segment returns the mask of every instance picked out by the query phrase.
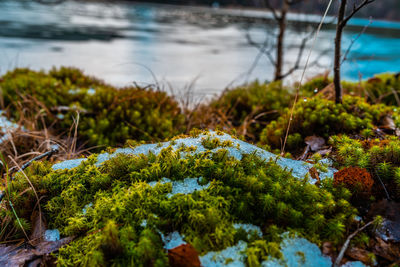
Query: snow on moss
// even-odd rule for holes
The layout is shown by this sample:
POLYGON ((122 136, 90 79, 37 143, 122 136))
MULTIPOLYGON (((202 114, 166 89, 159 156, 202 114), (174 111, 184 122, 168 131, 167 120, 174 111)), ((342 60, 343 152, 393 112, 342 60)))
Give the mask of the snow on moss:
MULTIPOLYGON (((116 156, 118 154, 129 154, 138 155, 142 154, 147 155, 150 153, 159 154, 161 150, 170 146, 175 150, 184 147, 193 147, 194 149, 192 153, 200 153, 209 150, 214 152, 222 148, 227 149, 230 155, 239 160, 242 158, 243 154, 248 154, 255 153, 259 156, 267 161, 270 160, 276 160, 277 164, 284 168, 291 170, 293 176, 301 179, 305 177, 313 166, 312 164, 304 162, 280 157, 256 146, 234 138, 227 134, 219 134, 216 132, 210 131, 210 132, 198 135, 197 137, 191 137, 183 138, 157 144, 146 144, 138 146, 134 148, 122 148, 118 149, 112 154, 106 153, 98 154, 97 165, 101 164, 105 161, 116 156), (221 142, 230 141, 233 145, 224 147, 218 146, 212 149, 205 148, 203 144, 204 140, 209 138, 213 138, 217 139, 221 142)), ((74 160, 69 160, 52 165, 54 170, 69 169, 77 167, 84 159, 76 159, 74 160)), ((328 167, 328 171, 320 174, 320 178, 333 177, 333 173, 337 170, 328 167)), ((315 182, 314 180, 310 180, 311 184, 315 182)))
POLYGON ((243 241, 239 241, 235 246, 232 246, 218 252, 210 252, 200 257, 200 259, 202 266, 207 267, 245 267, 245 251, 247 247, 247 243, 243 241))

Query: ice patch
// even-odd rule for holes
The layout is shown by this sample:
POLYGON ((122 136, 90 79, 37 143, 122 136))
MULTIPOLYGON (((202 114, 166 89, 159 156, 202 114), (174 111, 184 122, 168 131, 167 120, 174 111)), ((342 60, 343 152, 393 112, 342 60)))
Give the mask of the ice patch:
POLYGON ((59 170, 72 169, 78 167, 82 162, 86 160, 86 158, 78 158, 80 159, 75 159, 63 161, 55 164, 52 167, 53 170, 59 170))
POLYGON ((153 181, 148 183, 150 186, 154 187, 157 183, 164 184, 168 183, 172 183, 172 189, 171 193, 168 193, 167 196, 169 198, 177 194, 190 194, 196 191, 201 190, 207 189, 209 187, 210 183, 209 183, 205 185, 199 185, 198 183, 198 179, 200 178, 186 178, 182 181, 171 181, 171 180, 167 178, 163 178, 159 181, 153 181))
POLYGON ((235 246, 232 246, 218 252, 210 252, 200 257, 200 261, 202 266, 207 267, 245 267, 245 255, 244 253, 247 248, 247 243, 243 241, 239 241, 235 246))
POLYGON ((162 233, 161 236, 164 243, 164 248, 169 250, 177 247, 183 244, 186 244, 186 242, 184 241, 182 236, 177 231, 173 231, 175 232, 170 233, 166 236, 165 237, 162 233))
POLYGON ((4 111, 0 110, 0 133, 1 131, 4 135, 0 137, 0 144, 7 140, 10 136, 10 134, 8 134, 18 128, 18 126, 17 124, 10 121, 3 115, 4 113, 4 111))
POLYGON ((44 240, 47 241, 56 241, 60 240, 60 233, 58 229, 53 229, 55 230, 46 230, 44 234, 44 240))
MULTIPOLYGON (((210 132, 207 134, 201 134, 195 138, 187 138, 177 139, 173 141, 165 142, 157 144, 147 144, 138 146, 132 149, 130 148, 125 148, 117 149, 113 154, 103 153, 99 155, 96 165, 100 165, 105 161, 110 159, 121 153, 126 154, 138 155, 142 154, 147 155, 150 153, 159 154, 161 150, 171 145, 174 150, 176 150, 183 146, 190 147, 196 147, 195 151, 189 153, 199 153, 207 151, 202 144, 202 140, 205 138, 217 138, 221 141, 232 141, 233 145, 232 147, 224 147, 229 153, 232 156, 239 160, 241 159, 243 154, 249 154, 254 153, 267 161, 272 160, 276 160, 277 164, 284 168, 292 172, 293 176, 301 179, 305 177, 313 166, 312 164, 304 162, 280 157, 274 154, 264 150, 256 146, 234 138, 227 134, 218 135, 216 132, 210 132)), ((64 164, 60 163, 53 165, 53 170, 69 169, 77 167, 84 159, 78 159, 81 161, 72 160, 64 161, 64 164)), ((321 179, 328 177, 333 177, 333 173, 337 171, 329 167, 327 173, 320 173, 319 175, 321 179)), ((210 151, 215 152, 222 148, 221 146, 210 151)), ((310 183, 315 183, 315 180, 310 180, 310 183)))
POLYGON ((82 214, 85 215, 86 215, 88 208, 92 207, 93 205, 93 203, 88 203, 90 204, 85 205, 83 209, 82 210, 82 214))
POLYGON ((263 267, 276 266, 280 266, 299 267, 303 266, 314 267, 331 267, 332 263, 330 257, 323 255, 320 250, 318 246, 314 244, 303 238, 290 238, 286 237, 281 243, 281 251, 283 255, 283 258, 280 262, 275 259, 264 261, 262 264, 263 267))
POLYGON ((262 238, 262 232, 259 226, 254 225, 250 224, 235 223, 234 225, 233 225, 235 229, 240 229, 240 228, 244 230, 248 233, 248 239, 250 236, 251 232, 253 232, 255 231, 257 235, 261 238, 262 238))

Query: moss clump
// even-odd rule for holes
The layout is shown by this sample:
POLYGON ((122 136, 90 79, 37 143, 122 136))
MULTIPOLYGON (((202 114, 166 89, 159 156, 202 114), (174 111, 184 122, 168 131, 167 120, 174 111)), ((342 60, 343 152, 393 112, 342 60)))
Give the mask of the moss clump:
MULTIPOLYGON (((328 138, 332 135, 341 133, 358 134, 367 129, 373 130, 386 115, 394 113, 392 108, 381 104, 372 105, 366 102, 361 98, 346 95, 343 100, 343 104, 337 104, 333 101, 317 97, 305 99, 297 104, 295 108, 287 142, 287 148, 290 150, 298 148, 303 146, 305 137, 315 135, 328 138)), ((276 121, 272 121, 262 132, 261 137, 262 142, 269 145, 273 148, 280 148, 283 142, 290 117, 290 109, 276 121)), ((394 121, 399 124, 397 116, 394 121)))
MULTIPOLYGON (((217 251, 233 245, 242 240, 248 242, 247 257, 250 262, 260 262, 268 256, 279 257, 280 234, 287 231, 299 234, 318 244, 326 240, 337 244, 345 238, 346 228, 356 211, 348 202, 350 191, 341 187, 334 187, 332 180, 324 180, 319 187, 295 178, 272 161, 266 162, 254 154, 243 155, 241 160, 230 157, 226 149, 193 154, 183 147, 175 151, 169 146, 156 155, 119 155, 96 167, 96 154, 75 169, 59 171, 53 171, 48 163, 35 163, 27 170, 27 174, 42 200, 41 204, 50 228, 58 228, 62 235, 73 235, 78 238, 60 251, 57 256, 58 264, 63 266, 90 265, 126 265, 145 266, 149 265, 166 266, 167 255, 163 245, 161 233, 177 231, 202 255, 209 251, 217 251), (171 195, 173 183, 167 182, 156 182, 165 177, 173 181, 182 181, 188 177, 199 177, 198 182, 206 188, 187 194, 171 195), (234 227, 234 223, 249 223, 260 227, 263 236, 255 234, 248 235, 234 227)), ((24 177, 18 174, 13 182, 9 184, 6 199, 11 201, 20 219, 28 221, 31 213, 35 208, 35 196, 24 177)), ((10 223, 4 231, 15 233, 8 239, 22 237, 21 230, 10 223)))
POLYGON ((93 78, 84 75, 79 70, 70 68, 52 69, 49 73, 32 71, 27 69, 17 69, 4 75, 0 81, 0 86, 4 101, 4 106, 8 108, 9 116, 17 120, 26 117, 32 117, 37 118, 38 114, 43 114, 46 125, 34 125, 38 128, 50 125, 56 133, 67 133, 77 116, 77 111, 81 112, 78 127, 79 140, 89 146, 112 146, 123 144, 127 139, 142 140, 159 140, 173 136, 183 131, 184 117, 181 113, 178 103, 164 92, 132 87, 118 89, 105 84, 93 78))
POLYGON ((383 182, 391 197, 395 199, 400 199, 400 140, 394 136, 389 136, 385 139, 382 140, 378 139, 356 140, 344 135, 342 136, 333 136, 330 141, 334 148, 334 158, 338 166, 353 166, 368 169, 375 181, 375 186, 379 193, 379 197, 386 197, 381 186, 381 181, 383 182))
POLYGON ((267 122, 277 118, 289 105, 293 95, 292 94, 290 88, 285 87, 279 82, 274 82, 267 84, 256 81, 246 86, 239 87, 225 91, 222 95, 212 101, 206 106, 204 106, 196 111, 193 117, 193 122, 194 126, 210 125, 217 124, 222 124, 222 126, 235 128, 239 130, 239 134, 244 134, 249 139, 259 141, 259 134, 267 122))

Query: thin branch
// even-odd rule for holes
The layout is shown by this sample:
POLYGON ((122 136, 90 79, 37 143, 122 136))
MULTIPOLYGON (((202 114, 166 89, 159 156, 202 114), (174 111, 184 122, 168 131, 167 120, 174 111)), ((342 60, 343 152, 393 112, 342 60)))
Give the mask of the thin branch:
POLYGON ((361 9, 365 6, 375 1, 376 0, 365 0, 360 4, 358 6, 354 5, 352 12, 345 18, 343 20, 341 23, 343 28, 345 25, 346 27, 347 22, 361 9))
POLYGON ((278 15, 275 8, 273 8, 269 0, 265 0, 265 4, 266 6, 271 12, 272 13, 275 20, 279 21, 283 18, 282 17, 278 15))
POLYGON ((342 65, 345 61, 347 58, 347 56, 351 50, 351 49, 354 44, 360 37, 360 36, 364 34, 367 28, 371 25, 372 21, 372 17, 370 17, 369 23, 363 27, 362 31, 360 32, 359 33, 355 38, 351 40, 351 42, 349 46, 344 54, 341 64, 342 65))
POLYGON ((351 239, 355 237, 358 233, 362 231, 366 228, 373 223, 374 223, 374 221, 370 221, 370 222, 366 224, 362 227, 358 229, 353 233, 350 235, 349 235, 341 249, 341 250, 333 265, 333 267, 339 267, 345 253, 350 243, 351 239))

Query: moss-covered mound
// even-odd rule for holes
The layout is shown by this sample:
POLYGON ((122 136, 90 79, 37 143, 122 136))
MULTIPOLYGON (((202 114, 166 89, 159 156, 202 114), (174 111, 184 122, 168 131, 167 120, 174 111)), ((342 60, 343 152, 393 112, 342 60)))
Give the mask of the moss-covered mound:
POLYGON ((210 103, 195 111, 193 122, 194 126, 211 125, 216 124, 221 126, 230 127, 237 129, 239 133, 244 135, 249 139, 253 141, 259 141, 259 136, 261 131, 265 126, 269 122, 279 117, 284 110, 289 106, 293 98, 293 94, 291 88, 283 86, 281 82, 263 83, 257 81, 244 86, 242 86, 225 91, 217 98, 213 99, 210 103))
POLYGON ((171 137, 183 131, 184 118, 177 102, 164 92, 136 87, 116 88, 105 84, 97 79, 83 75, 81 71, 71 68, 52 69, 49 73, 32 71, 28 69, 17 69, 4 75, 0 80, 0 88, 2 96, 2 108, 7 109, 9 116, 15 120, 29 121, 31 125, 24 125, 29 128, 39 128, 48 127, 59 134, 67 134, 73 127, 75 122, 78 126, 78 137, 80 141, 88 146, 114 146, 122 143, 128 139, 156 141, 171 137), (80 113, 79 120, 77 114, 80 113))
POLYGON ((40 201, 40 205, 50 228, 57 228, 63 236, 75 235, 75 240, 56 254, 58 265, 63 266, 111 266, 168 266, 167 249, 171 249, 171 233, 180 236, 197 250, 203 263, 211 259, 212 251, 229 251, 240 246, 244 254, 238 259, 232 253, 225 257, 224 265, 237 260, 251 266, 259 266, 264 261, 275 257, 277 262, 285 263, 282 247, 283 232, 305 238, 320 246, 325 239, 336 245, 345 240, 347 228, 351 227, 356 211, 348 202, 351 192, 341 187, 334 187, 331 177, 324 179, 319 186, 310 184, 307 177, 295 178, 288 169, 283 169, 276 160, 268 160, 257 152, 246 154, 254 148, 243 142, 238 142, 234 139, 209 133, 175 140, 160 145, 142 145, 129 150, 118 150, 123 153, 94 155, 85 160, 66 162, 53 167, 48 163, 34 163, 26 172, 32 187, 24 175, 18 174, 13 182, 8 184, 4 203, 7 208, 1 211, 2 241, 24 237, 21 225, 29 235, 29 222, 32 212, 37 209, 35 192, 29 188, 34 187, 40 201))
MULTIPOLYGON (((303 147, 305 137, 313 135, 317 135, 326 138, 336 134, 345 133, 355 135, 373 135, 372 130, 381 125, 383 119, 388 116, 393 116, 396 128, 400 125, 400 120, 395 108, 381 104, 369 104, 362 98, 346 95, 343 99, 343 104, 337 104, 333 101, 317 97, 309 98, 300 101, 295 107, 287 141, 287 148, 290 150, 303 147)), ((273 148, 281 148, 284 140, 290 117, 291 110, 288 109, 287 112, 276 120, 271 122, 262 132, 261 137, 262 142, 269 145, 273 148)))

